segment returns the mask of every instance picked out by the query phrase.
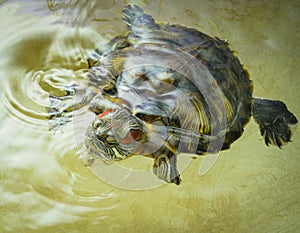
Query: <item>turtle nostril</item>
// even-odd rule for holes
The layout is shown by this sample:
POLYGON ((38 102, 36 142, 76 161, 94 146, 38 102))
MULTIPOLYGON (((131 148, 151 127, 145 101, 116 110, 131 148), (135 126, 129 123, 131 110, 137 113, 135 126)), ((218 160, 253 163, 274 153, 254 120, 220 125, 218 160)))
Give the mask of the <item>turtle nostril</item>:
POLYGON ((93 127, 96 129, 98 129, 102 123, 102 120, 95 120, 93 124, 93 127))

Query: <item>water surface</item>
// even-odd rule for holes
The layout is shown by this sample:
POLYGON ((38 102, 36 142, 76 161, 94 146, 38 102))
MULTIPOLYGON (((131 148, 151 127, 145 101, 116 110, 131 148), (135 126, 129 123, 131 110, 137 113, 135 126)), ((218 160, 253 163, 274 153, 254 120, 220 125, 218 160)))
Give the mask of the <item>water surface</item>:
MULTIPOLYGON (((1 232, 209 232, 296 232, 299 227, 300 210, 299 199, 300 185, 299 130, 294 133, 293 142, 281 149, 265 146, 259 133, 258 126, 252 121, 248 124, 242 137, 232 145, 230 150, 222 152, 215 166, 204 176, 198 176, 198 171, 202 158, 194 159, 182 173, 183 183, 179 186, 166 184, 152 189, 136 191, 117 187, 98 178, 86 167, 80 158, 81 148, 72 121, 54 134, 49 129, 48 112, 44 109, 49 106, 49 94, 60 95, 63 86, 84 82, 88 56, 100 44, 119 34, 125 33, 126 29, 121 21, 123 5, 128 2, 137 3, 158 20, 183 24, 229 41, 231 46, 247 69, 254 83, 254 96, 283 100, 299 119, 300 87, 298 65, 300 57, 300 4, 296 1, 200 1, 196 0, 126 1, 68 1, 64 4, 59 1, 12 1, 3 1, 0 7, 1 42, 0 47, 0 99, 1 103, 0 120, 0 206, 1 210, 0 225, 1 232)), ((153 165, 150 159, 137 157, 124 161, 121 166, 137 169, 149 169, 153 165)))

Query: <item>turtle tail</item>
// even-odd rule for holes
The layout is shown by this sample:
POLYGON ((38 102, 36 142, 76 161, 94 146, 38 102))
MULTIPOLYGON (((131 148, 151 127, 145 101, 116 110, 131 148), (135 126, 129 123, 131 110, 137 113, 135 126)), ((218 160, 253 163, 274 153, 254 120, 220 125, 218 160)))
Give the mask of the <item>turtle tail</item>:
POLYGON ((261 134, 264 138, 266 145, 272 144, 278 146, 279 148, 286 143, 290 142, 292 132, 291 131, 291 125, 295 125, 298 121, 296 117, 289 111, 284 103, 280 101, 269 100, 265 99, 255 98, 253 100, 253 115, 254 119, 259 125, 261 134))
POLYGON ((144 32, 145 29, 151 30, 159 27, 155 22, 152 16, 145 14, 143 10, 138 6, 134 4, 127 4, 123 9, 123 16, 124 14, 123 20, 126 25, 127 25, 128 29, 132 31, 135 34, 139 32, 140 30, 144 32))

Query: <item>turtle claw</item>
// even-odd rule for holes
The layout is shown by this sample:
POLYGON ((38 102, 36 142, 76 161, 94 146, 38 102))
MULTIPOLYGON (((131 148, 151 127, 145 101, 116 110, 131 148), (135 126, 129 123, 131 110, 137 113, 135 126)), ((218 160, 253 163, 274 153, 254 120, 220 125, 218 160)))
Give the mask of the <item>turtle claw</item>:
POLYGON ((49 96, 50 103, 50 107, 47 107, 46 110, 49 114, 49 122, 50 128, 49 126, 49 131, 53 131, 54 134, 59 130, 63 133, 62 129, 61 131, 61 126, 63 126, 70 122, 71 121, 70 118, 71 118, 73 114, 71 113, 61 111, 59 107, 58 107, 61 103, 63 100, 59 97, 53 96, 49 96))
POLYGON ((296 117, 289 111, 284 103, 280 101, 268 100, 264 99, 254 98, 253 115, 255 120, 259 125, 261 134, 264 138, 265 144, 268 145, 272 144, 277 146, 280 148, 284 145, 290 142, 291 137, 292 133, 292 125, 295 125, 298 121, 296 117))
POLYGON ((129 4, 125 6, 123 10, 123 16, 124 14, 123 20, 128 27, 130 28, 133 24, 136 19, 143 15, 144 15, 144 11, 138 6, 133 4, 129 4))
POLYGON ((155 22, 152 16, 145 14, 143 10, 138 6, 134 4, 129 4, 124 7, 123 12, 124 17, 123 18, 123 22, 125 23, 129 30, 131 30, 134 34, 143 32, 144 29, 149 30, 160 28, 159 27, 155 22))
POLYGON ((286 124, 285 120, 281 118, 277 118, 276 121, 271 124, 261 126, 261 134, 262 134, 264 138, 265 144, 269 146, 270 144, 278 146, 280 148, 285 144, 289 142, 290 142, 291 134, 291 130, 288 125, 289 124, 286 124))
POLYGON ((66 86, 65 85, 64 90, 66 94, 63 96, 56 96, 51 94, 49 97, 50 106, 45 108, 48 113, 49 122, 50 128, 49 126, 49 131, 53 131, 54 135, 59 129, 62 133, 64 132, 60 128, 65 125, 71 121, 71 117, 73 116, 72 112, 68 112, 67 109, 69 108, 70 104, 64 103, 71 99, 69 98, 74 98, 74 97, 78 89, 78 85, 72 85, 70 86, 66 86))
POLYGON ((62 126, 66 124, 71 121, 70 119, 73 115, 74 112, 89 104, 95 96, 97 94, 93 88, 83 88, 76 85, 72 85, 64 87, 65 95, 61 96, 50 95, 49 97, 50 107, 47 107, 46 110, 49 114, 49 117, 51 126, 49 130, 54 130, 55 132, 62 126))

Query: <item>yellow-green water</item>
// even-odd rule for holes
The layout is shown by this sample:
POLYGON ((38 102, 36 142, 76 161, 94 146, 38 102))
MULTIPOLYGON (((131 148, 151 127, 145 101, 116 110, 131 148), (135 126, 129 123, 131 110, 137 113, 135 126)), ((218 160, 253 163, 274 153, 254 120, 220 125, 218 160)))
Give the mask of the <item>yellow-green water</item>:
MULTIPOLYGON (((206 232, 297 232, 300 228, 300 157, 300 132, 296 130, 293 136, 293 142, 281 149, 265 146, 259 133, 258 126, 252 121, 248 124, 242 137, 232 145, 230 150, 222 152, 215 166, 204 176, 198 176, 198 171, 202 158, 194 159, 182 173, 183 182, 179 186, 168 184, 145 191, 125 190, 109 184, 96 177, 82 162, 72 124, 68 124, 54 135, 50 132, 45 107, 49 106, 48 93, 57 94, 62 86, 82 81, 82 75, 77 71, 86 67, 86 58, 99 44, 126 31, 121 19, 121 9, 126 2, 137 3, 158 20, 184 24, 220 38, 229 40, 231 46, 248 70, 254 83, 254 96, 283 100, 296 116, 300 117, 300 87, 298 65, 300 57, 300 5, 298 1, 241 1, 201 0, 119 1, 115 0, 87 1, 67 1, 63 9, 61 1, 31 1, 1 1, 0 10, 1 41, 0 46, 0 99, 1 103, 0 122, 0 232, 206 232)), ((125 167, 151 167, 151 159, 135 157, 124 162, 125 167)))

